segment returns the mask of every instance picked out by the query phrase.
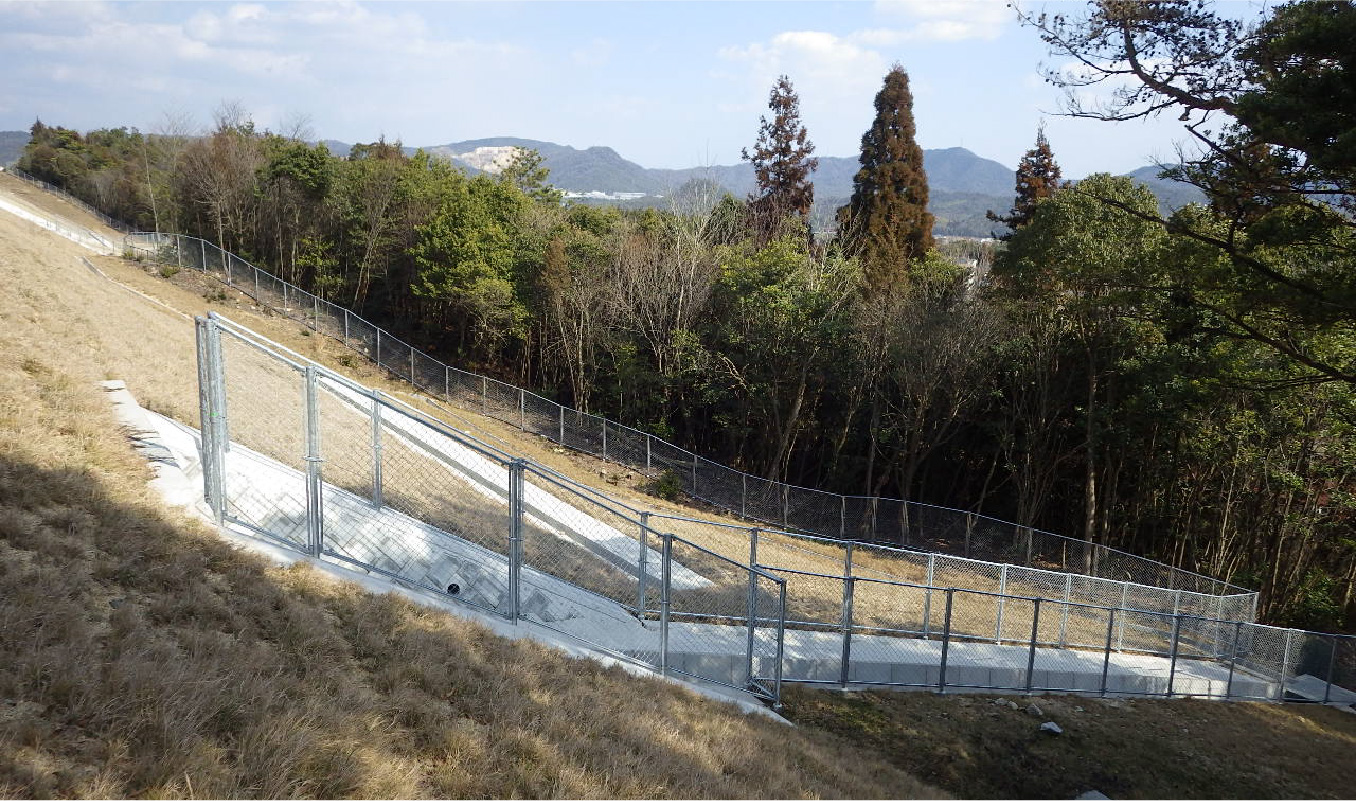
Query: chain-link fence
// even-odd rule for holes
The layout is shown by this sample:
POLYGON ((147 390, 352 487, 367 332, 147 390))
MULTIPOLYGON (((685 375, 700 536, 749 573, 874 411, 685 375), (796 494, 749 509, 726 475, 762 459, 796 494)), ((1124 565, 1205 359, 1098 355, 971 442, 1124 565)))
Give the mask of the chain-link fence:
POLYGON ((445 365, 339 306, 300 289, 200 239, 174 234, 135 233, 126 236, 126 248, 165 263, 209 273, 266 305, 362 353, 391 374, 432 395, 547 438, 559 444, 624 465, 653 477, 666 475, 679 483, 687 494, 748 519, 835 539, 886 542, 904 548, 1043 570, 1075 574, 1209 596, 1249 596, 1240 605, 1255 615, 1256 594, 1228 583, 1094 544, 964 511, 892 499, 846 496, 770 481, 722 466, 643 432, 567 407, 512 385, 445 365))
POLYGON ((204 483, 214 513, 282 545, 348 565, 519 621, 529 621, 662 671, 737 687, 776 701, 783 680, 811 683, 1176 697, 1241 698, 1339 703, 1356 702, 1356 638, 1264 626, 1201 611, 1226 607, 1226 598, 886 547, 640 511, 539 465, 513 458, 380 393, 356 384, 215 315, 198 322, 204 483))
POLYGON ((204 486, 210 507, 221 522, 231 522, 285 547, 346 565, 519 621, 529 621, 654 668, 743 689, 775 702, 779 697, 785 594, 782 579, 650 526, 647 517, 561 475, 483 444, 384 394, 359 385, 218 316, 197 321, 204 486))

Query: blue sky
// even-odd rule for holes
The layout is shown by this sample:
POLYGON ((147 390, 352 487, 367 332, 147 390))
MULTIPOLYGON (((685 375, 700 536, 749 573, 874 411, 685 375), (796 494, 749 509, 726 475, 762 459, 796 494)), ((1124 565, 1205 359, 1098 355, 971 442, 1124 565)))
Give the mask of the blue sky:
MULTIPOLYGON (((1098 171, 1125 172, 1160 159, 1171 160, 1184 132, 1171 116, 1144 123, 1112 124, 1058 117, 1061 93, 1038 77, 1041 63, 1056 67, 1033 30, 1021 28, 1002 0, 883 0, 879 2, 428 2, 164 3, 0 2, 0 130, 26 129, 34 119, 80 129, 125 125, 155 132, 172 116, 205 129, 222 101, 238 101, 261 127, 279 130, 305 119, 316 136, 353 142, 397 138, 410 145, 431 145, 492 136, 517 136, 582 147, 605 144, 645 167, 681 167, 734 163, 753 141, 776 75, 788 74, 801 97, 802 116, 819 155, 854 156, 873 114, 872 100, 893 61, 910 73, 919 143, 926 148, 961 146, 1011 167, 1031 145, 1041 119, 1067 178, 1098 171)), ((1083 3, 1025 2, 1023 8, 1078 12, 1083 3)))

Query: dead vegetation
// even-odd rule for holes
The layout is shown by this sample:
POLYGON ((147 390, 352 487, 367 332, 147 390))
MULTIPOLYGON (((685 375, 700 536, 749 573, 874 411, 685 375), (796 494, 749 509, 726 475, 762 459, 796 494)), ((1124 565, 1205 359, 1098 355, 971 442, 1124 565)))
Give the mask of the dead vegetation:
POLYGON ((1114 798, 1349 798, 1356 741, 1356 715, 1328 707, 1184 700, 1135 700, 1040 696, 939 696, 929 693, 866 692, 849 694, 793 687, 786 693, 786 715, 802 726, 833 731, 859 743, 863 750, 885 756, 892 764, 961 798, 1073 798, 1092 789, 1114 798), (1044 721, 1054 721, 1064 732, 1054 736, 1038 729, 1044 721))

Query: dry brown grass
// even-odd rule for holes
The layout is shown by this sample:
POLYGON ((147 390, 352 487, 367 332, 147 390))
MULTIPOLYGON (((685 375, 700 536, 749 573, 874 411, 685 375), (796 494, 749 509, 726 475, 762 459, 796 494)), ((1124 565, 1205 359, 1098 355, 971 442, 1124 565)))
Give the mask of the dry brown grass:
MULTIPOLYGON (((0 739, 0 797, 84 796, 445 797, 900 797, 938 794, 877 757, 858 753, 842 738, 750 716, 662 681, 637 678, 527 642, 500 639, 480 626, 389 596, 372 596, 304 569, 278 570, 231 548, 203 527, 163 509, 144 484, 150 471, 118 432, 96 380, 122 377, 146 404, 192 422, 197 413, 191 323, 97 276, 80 264, 81 250, 0 213, 0 407, 0 739)), ((208 307, 201 295, 148 277, 136 267, 112 259, 97 261, 111 276, 192 315, 208 307)), ((261 322, 266 334, 299 338, 294 323, 261 322)))
POLYGON ((917 776, 963 798, 1072 798, 1093 788, 1113 798, 1351 798, 1353 755, 1356 751, 1356 716, 1332 708, 1254 703, 1171 700, 1108 700, 1055 697, 1022 698, 875 692, 847 694, 794 687, 786 693, 787 715, 802 725, 839 732, 917 776), (1065 732, 1054 737, 1037 729, 1046 720, 1054 720, 1065 732), (1034 701, 1043 714, 1034 718, 1025 708, 1034 701))

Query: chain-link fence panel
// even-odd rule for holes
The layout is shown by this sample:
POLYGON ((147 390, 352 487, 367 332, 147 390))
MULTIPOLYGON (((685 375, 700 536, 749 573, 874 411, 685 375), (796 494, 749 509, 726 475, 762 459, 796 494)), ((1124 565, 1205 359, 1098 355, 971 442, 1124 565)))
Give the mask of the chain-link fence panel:
POLYGON ((927 637, 941 632, 942 608, 940 603, 944 598, 945 592, 881 579, 856 576, 853 581, 852 623, 854 632, 866 635, 927 637))
MULTIPOLYGON (((662 580, 662 557, 657 542, 642 544, 641 522, 550 474, 529 467, 524 473, 523 506, 525 515, 523 560, 537 575, 553 577, 594 595, 636 611, 639 607, 643 576, 644 586, 657 586, 662 580)), ((688 588, 708 584, 709 580, 685 566, 674 565, 674 584, 688 588)), ((524 606, 524 614, 530 613, 546 624, 566 619, 563 610, 552 612, 538 599, 531 610, 524 606)), ((536 583, 524 577, 523 586, 553 597, 556 584, 536 583)), ((554 602, 579 603, 578 597, 546 599, 554 602)))
POLYGON ((649 446, 650 436, 646 433, 622 426, 609 425, 607 429, 607 459, 643 473, 648 473, 650 457, 649 446))
POLYGON ((942 508, 924 504, 911 503, 910 510, 917 545, 927 550, 961 556, 965 555, 965 538, 968 516, 955 510, 942 508))
POLYGON ((784 493, 785 485, 750 475, 741 478, 741 506, 745 517, 775 525, 782 525, 786 517, 786 499, 784 493))
POLYGON ((679 538, 670 537, 670 561, 666 666, 669 672, 694 677, 728 686, 742 688, 747 687, 757 667, 752 661, 761 651, 766 659, 767 644, 759 645, 757 610, 763 610, 764 620, 774 615, 781 595, 772 596, 776 584, 757 581, 757 575, 741 565, 679 538), (693 569, 709 582, 698 587, 680 579, 680 568, 693 569))
POLYGON ((306 448, 305 386, 296 367, 271 356, 233 336, 220 337, 221 367, 224 378, 225 421, 232 446, 228 446, 225 476, 226 516, 277 539, 292 548, 305 549, 308 543, 307 507, 305 486, 306 448))
MULTIPOLYGON (((801 531, 839 538, 843 537, 846 528, 845 513, 841 496, 813 489, 789 486, 786 491, 788 527, 801 531)), ((731 471, 731 479, 737 478, 735 471, 731 471)))
POLYGON ((851 637, 844 652, 849 656, 848 683, 911 686, 935 686, 939 653, 939 640, 945 592, 857 577, 853 580, 851 637), (928 623, 930 611, 932 624, 928 623))
POLYGON ((436 360, 417 350, 412 350, 411 363, 412 385, 432 396, 441 398, 446 396, 447 382, 447 372, 442 362, 436 360))
POLYGON ((694 486, 693 495, 711 504, 725 508, 740 508, 743 502, 742 493, 741 475, 738 471, 702 458, 696 458, 693 478, 694 486))
POLYGON ((382 330, 378 337, 376 351, 376 360, 378 367, 386 371, 396 378, 402 378, 408 381, 411 376, 411 357, 412 349, 407 344, 382 330))

